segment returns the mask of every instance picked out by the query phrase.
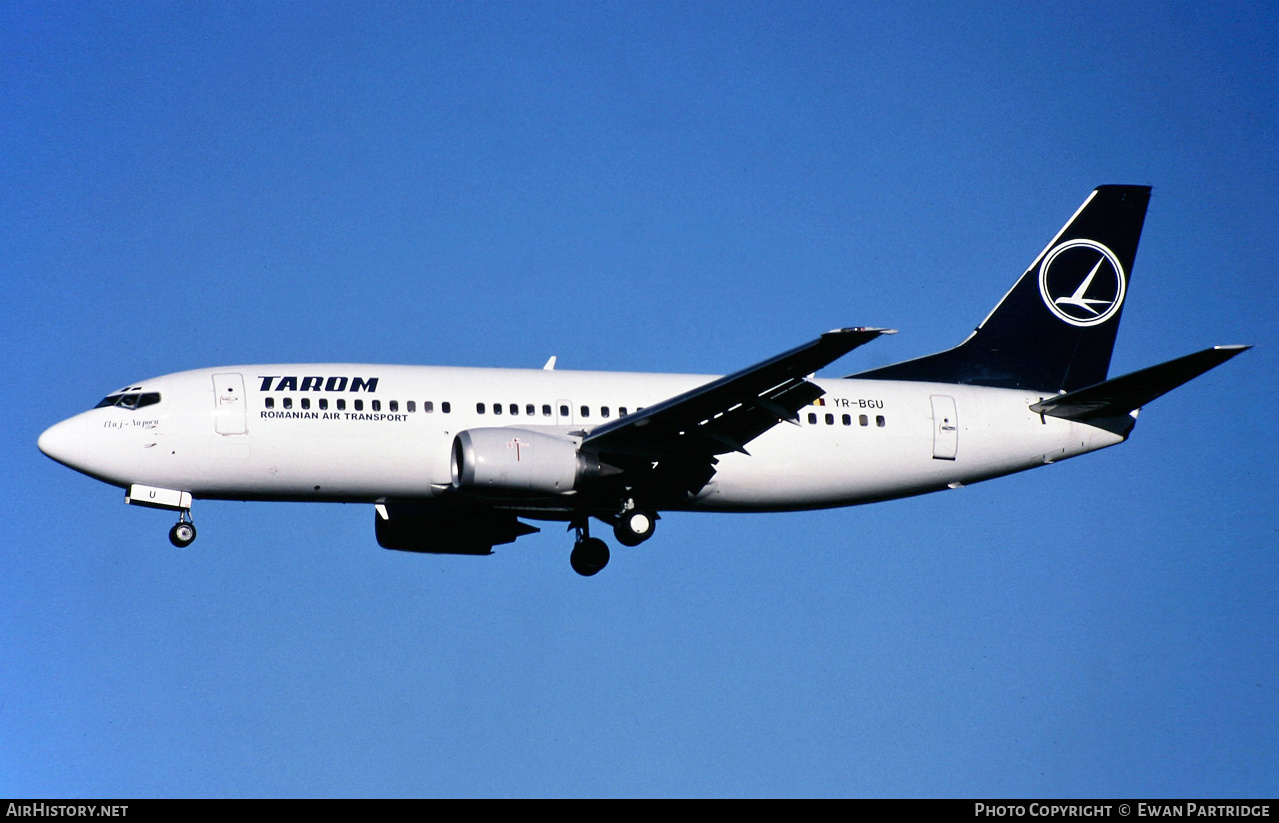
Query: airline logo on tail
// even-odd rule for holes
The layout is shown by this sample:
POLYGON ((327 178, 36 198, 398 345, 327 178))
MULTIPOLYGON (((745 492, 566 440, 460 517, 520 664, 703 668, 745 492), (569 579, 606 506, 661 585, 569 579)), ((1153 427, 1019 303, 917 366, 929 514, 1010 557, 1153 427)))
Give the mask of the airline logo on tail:
POLYGON ((1093 240, 1075 239, 1056 246, 1045 257, 1040 267, 1039 286, 1044 303, 1053 314, 1066 323, 1079 327, 1098 326, 1111 318, 1121 309, 1126 289, 1126 280, 1123 269, 1116 256, 1109 248, 1093 240))

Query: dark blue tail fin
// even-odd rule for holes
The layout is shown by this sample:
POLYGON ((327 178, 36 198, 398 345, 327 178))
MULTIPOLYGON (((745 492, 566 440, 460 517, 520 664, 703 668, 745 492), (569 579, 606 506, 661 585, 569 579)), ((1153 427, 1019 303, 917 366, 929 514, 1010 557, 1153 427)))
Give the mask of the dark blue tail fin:
POLYGON ((850 376, 858 378, 956 383, 1054 392, 1074 390, 1105 381, 1150 195, 1150 187, 1109 185, 1097 188, 970 337, 954 349, 850 376))

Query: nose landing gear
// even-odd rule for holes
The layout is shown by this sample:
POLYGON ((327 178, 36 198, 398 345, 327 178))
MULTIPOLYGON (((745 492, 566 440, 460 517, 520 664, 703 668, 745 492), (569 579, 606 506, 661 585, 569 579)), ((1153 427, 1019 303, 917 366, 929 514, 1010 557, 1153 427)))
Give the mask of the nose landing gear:
POLYGON ((189 510, 181 510, 178 523, 173 526, 169 533, 169 538, 174 547, 183 548, 188 546, 196 539, 196 530, 190 518, 189 510))
POLYGON ((192 543, 196 537, 196 530, 191 520, 190 511, 193 499, 191 492, 187 491, 148 486, 139 484, 131 484, 123 501, 128 504, 179 512, 179 520, 169 531, 169 539, 174 546, 184 548, 192 543))

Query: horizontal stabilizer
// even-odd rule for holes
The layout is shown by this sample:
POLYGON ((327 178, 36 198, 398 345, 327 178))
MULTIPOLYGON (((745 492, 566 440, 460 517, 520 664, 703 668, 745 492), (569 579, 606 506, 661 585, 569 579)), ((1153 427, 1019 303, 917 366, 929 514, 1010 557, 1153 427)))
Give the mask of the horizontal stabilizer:
POLYGON ((1080 422, 1085 422, 1127 414, 1252 347, 1243 345, 1230 345, 1211 348, 1036 403, 1029 408, 1037 413, 1080 422))

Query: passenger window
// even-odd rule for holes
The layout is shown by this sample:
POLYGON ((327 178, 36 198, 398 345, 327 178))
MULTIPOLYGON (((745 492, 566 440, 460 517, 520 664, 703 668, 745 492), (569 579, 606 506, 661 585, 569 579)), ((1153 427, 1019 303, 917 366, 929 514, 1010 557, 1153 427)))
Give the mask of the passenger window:
POLYGON ((885 417, 881 415, 876 415, 876 423, 877 427, 885 427, 886 423, 885 417))
POLYGON ((389 401, 388 408, 389 412, 398 412, 399 408, 398 401, 393 400, 389 401))
POLYGON ((544 404, 542 407, 542 414, 544 417, 548 417, 552 416, 552 407, 548 404, 544 404))
POLYGON ((619 407, 618 412, 619 417, 623 417, 627 415, 627 407, 619 407))
POLYGON ((363 402, 360 398, 353 401, 353 406, 355 411, 363 411, 363 402))
POLYGON ((480 402, 476 404, 476 408, 477 414, 485 414, 486 407, 484 403, 480 402))
POLYGON ((503 406, 499 403, 494 403, 493 406, 493 414, 497 415, 501 415, 503 411, 503 406))
POLYGON ((834 415, 828 412, 825 416, 825 423, 828 425, 834 425, 834 415))
POLYGON ((406 401, 406 411, 409 413, 414 413, 416 410, 416 405, 415 401, 406 401))
POLYGON ((371 403, 371 409, 376 412, 381 411, 381 404, 380 400, 372 400, 371 403))
POLYGON ((265 397, 265 408, 269 409, 273 409, 275 404, 273 397, 265 397))
POLYGON ((560 416, 567 419, 570 415, 570 409, 568 405, 561 405, 559 409, 560 416))
POLYGON ((525 408, 525 412, 527 416, 535 416, 536 412, 535 406, 532 404, 527 404, 525 408))
POLYGON ((336 399, 336 409, 340 411, 345 410, 346 406, 346 399, 336 399))
POLYGON ((868 425, 868 419, 867 415, 859 415, 859 425, 864 427, 868 425))
POLYGON ((817 415, 814 413, 808 413, 808 420, 809 424, 817 424, 817 415))
POLYGON ((322 398, 318 400, 319 409, 323 411, 329 409, 329 402, 327 398, 322 398))
POLYGON ((293 404, 292 397, 284 397, 283 400, 283 409, 291 409, 293 404))
POLYGON ((519 412, 519 408, 518 404, 512 403, 509 406, 509 411, 512 416, 518 416, 519 412))
POLYGON ((434 413, 434 405, 433 401, 424 401, 422 407, 424 413, 434 413))
POLYGON ((851 416, 847 414, 843 414, 841 420, 841 421, 844 426, 850 426, 852 421, 851 420, 851 416))
POLYGON ((310 398, 302 398, 300 402, 301 408, 304 410, 310 410, 310 398))
POLYGON ((447 414, 451 413, 451 405, 448 401, 441 403, 441 409, 442 413, 447 414))
POLYGON ((601 416, 607 419, 610 415, 610 410, 608 406, 602 406, 601 409, 601 416))

